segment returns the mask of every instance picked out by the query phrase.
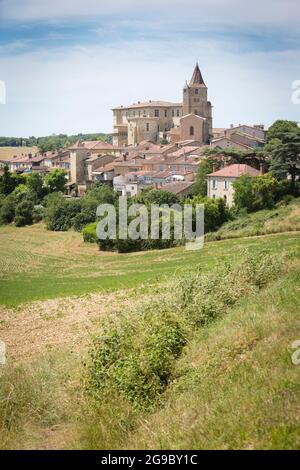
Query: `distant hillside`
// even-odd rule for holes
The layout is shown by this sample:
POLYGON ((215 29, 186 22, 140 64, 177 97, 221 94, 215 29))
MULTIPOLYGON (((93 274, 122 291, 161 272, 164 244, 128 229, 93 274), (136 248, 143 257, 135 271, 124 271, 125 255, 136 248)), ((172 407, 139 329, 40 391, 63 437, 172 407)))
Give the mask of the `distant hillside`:
POLYGON ((78 140, 86 141, 93 140, 102 140, 108 142, 112 142, 112 135, 103 133, 90 133, 86 134, 80 133, 75 135, 69 135, 63 134, 39 137, 32 136, 28 138, 4 137, 0 137, 0 147, 7 147, 18 148, 18 154, 23 152, 19 150, 25 147, 26 149, 32 147, 36 147, 42 152, 54 150, 76 142, 78 140))
POLYGON ((38 150, 39 149, 35 146, 31 147, 23 147, 25 146, 19 147, 13 147, 10 146, 6 147, 0 147, 0 160, 3 159, 8 159, 16 155, 19 155, 23 153, 30 153, 35 154, 38 150))

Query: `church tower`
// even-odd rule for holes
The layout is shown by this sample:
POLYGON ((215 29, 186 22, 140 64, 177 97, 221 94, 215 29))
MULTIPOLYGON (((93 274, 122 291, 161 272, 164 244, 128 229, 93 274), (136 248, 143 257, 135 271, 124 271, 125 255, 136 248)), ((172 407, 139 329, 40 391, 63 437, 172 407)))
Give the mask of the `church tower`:
POLYGON ((194 114, 206 119, 204 126, 204 139, 205 143, 209 143, 209 141, 212 137, 212 106, 210 101, 207 101, 207 88, 204 82, 199 66, 197 61, 190 83, 186 83, 183 89, 183 116, 191 114, 194 114))

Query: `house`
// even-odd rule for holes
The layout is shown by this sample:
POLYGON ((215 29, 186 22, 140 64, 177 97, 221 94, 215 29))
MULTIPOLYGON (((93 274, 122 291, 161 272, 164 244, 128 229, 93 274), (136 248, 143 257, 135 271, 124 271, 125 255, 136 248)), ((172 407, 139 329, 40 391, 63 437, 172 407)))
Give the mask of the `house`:
POLYGON ((209 198, 223 198, 226 202, 229 207, 233 206, 234 200, 234 189, 232 183, 238 178, 243 175, 247 174, 250 176, 254 177, 262 174, 262 169, 260 171, 246 164, 232 164, 221 169, 213 172, 207 175, 207 194, 209 198))
POLYGON ((92 170, 92 182, 108 183, 112 184, 114 175, 114 164, 112 163, 107 163, 92 170))
POLYGON ((181 181, 179 182, 175 182, 164 185, 161 189, 171 192, 177 195, 178 196, 187 196, 191 194, 194 183, 189 181, 181 181))
POLYGON ((245 150, 243 151, 251 150, 250 146, 240 142, 232 140, 230 137, 223 136, 212 140, 210 144, 211 147, 214 148, 226 149, 227 148, 234 148, 238 150, 245 150))
POLYGON ((114 189, 119 195, 124 196, 135 196, 140 193, 142 189, 144 186, 138 179, 135 173, 127 173, 129 174, 116 176, 113 179, 113 185, 114 189))

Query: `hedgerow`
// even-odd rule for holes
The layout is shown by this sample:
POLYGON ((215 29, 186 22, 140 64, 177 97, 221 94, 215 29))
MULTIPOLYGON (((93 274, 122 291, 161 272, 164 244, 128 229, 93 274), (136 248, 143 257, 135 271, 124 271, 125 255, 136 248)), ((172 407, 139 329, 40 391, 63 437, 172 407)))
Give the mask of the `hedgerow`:
POLYGON ((283 265, 282 260, 263 252, 254 255, 246 253, 240 263, 236 266, 225 265, 215 273, 203 274, 200 269, 174 278, 166 290, 170 296, 159 296, 128 316, 118 316, 118 323, 106 325, 100 334, 93 339, 88 367, 87 388, 97 400, 102 400, 113 392, 119 394, 139 409, 150 410, 158 404, 161 396, 171 380, 175 362, 194 330, 205 326, 225 314, 233 305, 262 288, 279 275, 283 265))

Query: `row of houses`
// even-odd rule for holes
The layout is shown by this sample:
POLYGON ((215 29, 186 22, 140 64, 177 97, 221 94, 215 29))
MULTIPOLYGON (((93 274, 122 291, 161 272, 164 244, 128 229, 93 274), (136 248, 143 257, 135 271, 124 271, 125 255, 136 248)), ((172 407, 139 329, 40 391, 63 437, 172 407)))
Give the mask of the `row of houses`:
MULTIPOLYGON (((0 161, 0 165, 8 165, 10 171, 46 173, 54 168, 60 168, 66 171, 68 194, 81 196, 94 181, 112 185, 120 195, 136 195, 147 188, 165 189, 179 195, 187 195, 191 193, 200 162, 205 158, 204 151, 208 146, 197 140, 188 140, 162 145, 146 140, 137 145, 118 147, 107 142, 97 141, 77 142, 69 147, 52 152, 48 152, 34 156, 30 154, 17 156, 7 160, 0 161)), ((225 129, 215 129, 213 134, 219 136, 212 140, 210 146, 221 148, 232 147, 244 149, 259 147, 264 141, 264 131, 261 126, 254 126, 242 125, 225 129)), ((224 168, 222 173, 208 175, 208 197, 223 197, 231 206, 233 199, 232 181, 245 172, 252 174, 259 171, 241 164, 237 167, 229 169, 224 168)))

